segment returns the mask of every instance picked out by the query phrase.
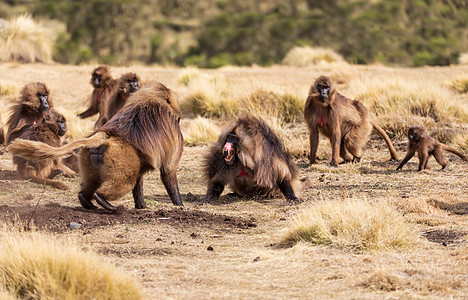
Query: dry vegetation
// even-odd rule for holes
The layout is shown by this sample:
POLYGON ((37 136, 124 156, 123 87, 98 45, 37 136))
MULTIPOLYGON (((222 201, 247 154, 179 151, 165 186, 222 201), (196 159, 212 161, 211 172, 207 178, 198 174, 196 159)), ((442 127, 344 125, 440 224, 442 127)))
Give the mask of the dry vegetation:
MULTIPOLYGON (((184 69, 135 66, 110 68, 114 77, 133 70, 145 81, 159 80, 176 91, 184 112, 181 125, 187 144, 179 168, 178 178, 185 208, 172 206, 156 171, 145 177, 145 199, 149 209, 135 211, 130 193, 114 205, 125 207, 118 215, 84 211, 76 200, 79 179, 59 178, 74 188, 70 191, 59 191, 18 179, 8 153, 0 155, 0 221, 7 224, 20 220, 27 223, 32 218, 38 230, 48 232, 59 241, 70 239, 97 252, 138 278, 149 298, 352 298, 393 299, 422 298, 439 299, 467 297, 468 289, 468 220, 467 164, 447 153, 449 165, 445 172, 440 172, 434 160, 429 160, 433 170, 415 173, 416 157, 404 171, 395 172, 398 162, 389 162, 385 143, 376 135, 372 136, 361 163, 328 167, 331 151, 325 138, 320 140, 317 165, 310 166, 304 153, 308 151, 308 137, 301 113, 310 84, 321 74, 333 76, 341 93, 362 100, 376 118, 392 136, 399 155, 403 156, 406 146, 405 130, 412 125, 424 125, 433 136, 464 152, 468 151, 468 95, 457 90, 449 84, 468 74, 468 66, 406 69, 398 69, 379 66, 344 66, 340 68, 328 63, 309 67, 274 66, 267 68, 254 67, 246 68, 227 67, 216 70, 184 69), (198 205, 207 188, 199 167, 207 143, 216 139, 217 132, 235 116, 246 110, 263 117, 280 136, 294 155, 304 181, 301 205, 291 205, 281 198, 265 199, 244 199, 223 195, 216 205, 198 205), (81 229, 69 230, 70 221, 82 224, 81 229), (297 238, 284 238, 292 231, 297 238), (298 225, 306 235, 297 235, 298 225)), ((49 86, 56 106, 69 120, 70 139, 89 134, 94 120, 79 120, 74 116, 84 108, 91 89, 89 78, 93 66, 75 66, 7 63, 0 65, 0 88, 1 112, 4 121, 17 91, 27 82, 42 80, 49 86)))

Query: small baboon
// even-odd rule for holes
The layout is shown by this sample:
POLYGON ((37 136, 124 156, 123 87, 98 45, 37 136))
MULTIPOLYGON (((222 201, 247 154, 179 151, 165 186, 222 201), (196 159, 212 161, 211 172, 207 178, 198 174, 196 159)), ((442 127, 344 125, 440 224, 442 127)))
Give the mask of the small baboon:
POLYGON ((293 162, 282 142, 265 122, 251 115, 246 115, 239 118, 228 126, 220 135, 217 142, 210 147, 204 157, 203 166, 203 171, 208 183, 205 202, 211 202, 216 201, 224 190, 225 185, 229 186, 235 194, 242 196, 252 196, 259 195, 263 196, 283 194, 288 201, 299 202, 292 187, 299 188, 298 168, 293 162))
POLYGON ((114 116, 118 111, 122 109, 130 95, 135 92, 140 88, 140 79, 138 75, 134 73, 126 73, 120 77, 117 86, 114 90, 113 94, 109 99, 106 111, 106 119, 102 123, 104 124, 114 116))
POLYGON ((61 147, 52 147, 41 143, 19 140, 9 146, 7 150, 19 156, 29 159, 55 158, 70 153, 76 149, 81 148, 79 155, 79 166, 81 178, 80 190, 78 197, 82 206, 89 209, 95 208, 91 198, 107 210, 116 211, 115 207, 108 202, 119 199, 132 190, 136 208, 146 208, 143 193, 143 175, 150 170, 159 169, 162 181, 174 205, 183 205, 180 196, 176 174, 177 168, 183 149, 183 138, 179 126, 180 110, 175 110, 176 105, 170 89, 160 83, 155 83, 150 86, 141 89, 132 95, 123 109, 119 112, 100 129, 96 131, 88 138, 72 141, 68 144, 61 147))
POLYGON ((441 143, 432 137, 426 134, 423 128, 418 126, 414 126, 409 128, 408 133, 408 140, 409 138, 407 154, 403 159, 396 170, 400 170, 418 151, 419 165, 418 171, 425 169, 429 169, 428 164, 428 159, 432 154, 436 160, 441 166, 441 170, 445 169, 447 165, 443 155, 443 150, 451 152, 457 155, 465 161, 467 161, 468 159, 465 155, 441 143))
POLYGON ((95 128, 100 128, 103 124, 103 120, 105 120, 106 108, 106 104, 107 100, 112 94, 116 85, 117 85, 117 80, 112 78, 110 72, 109 67, 105 65, 101 65, 93 70, 90 83, 94 87, 90 99, 90 105, 88 109, 82 113, 78 114, 78 117, 83 118, 87 118, 99 113, 99 117, 95 124, 95 128))
POLYGON ((362 156, 363 149, 369 138, 372 128, 374 128, 385 141, 391 154, 391 159, 397 160, 397 154, 389 138, 383 129, 369 118, 367 110, 358 100, 351 100, 337 92, 331 79, 325 76, 320 76, 311 87, 309 93, 305 107, 304 115, 310 134, 310 164, 316 163, 316 156, 319 140, 319 132, 326 136, 330 141, 332 148, 332 159, 330 163, 331 166, 337 166, 339 157, 340 157, 346 162, 359 162, 362 156))
POLYGON ((44 83, 40 82, 30 83, 24 86, 21 92, 21 96, 17 102, 12 108, 11 114, 6 124, 8 128, 6 139, 7 144, 11 143, 18 135, 20 130, 26 125, 33 124, 39 124, 43 119, 46 112, 54 106, 51 100, 49 90, 44 83))
MULTIPOLYGON (((16 164, 18 173, 22 179, 30 179, 32 182, 52 186, 59 189, 67 190, 69 189, 63 182, 51 180, 58 174, 63 174, 70 177, 75 176, 75 172, 71 170, 60 162, 60 158, 56 159, 50 158, 34 161, 23 158, 18 156, 13 153, 13 163, 16 164)), ((44 119, 39 123, 26 125, 18 131, 18 140, 22 139, 41 142, 49 145, 53 147, 58 147, 61 143, 61 138, 66 132, 66 119, 60 114, 54 110, 50 110, 44 115, 44 119)))

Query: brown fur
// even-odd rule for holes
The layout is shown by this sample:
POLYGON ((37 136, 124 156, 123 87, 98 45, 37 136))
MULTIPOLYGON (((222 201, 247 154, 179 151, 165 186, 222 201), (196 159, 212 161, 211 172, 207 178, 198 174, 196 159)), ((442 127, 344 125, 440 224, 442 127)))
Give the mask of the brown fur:
POLYGON ((19 131, 26 125, 33 124, 42 122, 44 115, 50 108, 53 108, 53 103, 51 99, 49 90, 44 83, 38 82, 34 83, 30 83, 24 86, 21 92, 21 95, 16 104, 14 104, 11 110, 11 114, 6 124, 8 128, 6 139, 7 144, 11 143, 19 135, 19 131), (45 97, 48 107, 41 101, 41 97, 45 97))
POLYGON ((91 78, 90 83, 93 87, 93 90, 90 99, 90 105, 87 110, 77 115, 82 118, 87 118, 99 113, 98 119, 95 124, 95 128, 99 128, 105 123, 106 117, 106 112, 108 103, 108 99, 112 94, 117 84, 117 80, 111 77, 109 67, 105 65, 101 65, 93 70, 91 78))
MULTIPOLYGON (((55 159, 51 158, 35 161, 28 160, 13 154, 13 163, 17 165, 17 171, 22 179, 29 179, 33 182, 46 185, 52 186, 59 189, 67 190, 69 189, 63 182, 51 180, 55 175, 62 173, 69 176, 73 176, 77 174, 60 163, 60 159, 55 159)), ((42 122, 38 124, 25 125, 19 132, 18 139, 42 142, 54 147, 60 146, 61 138, 66 132, 65 118, 60 114, 53 110, 49 110, 46 114, 42 122)))
POLYGON ((367 110, 358 100, 351 100, 337 92, 331 79, 325 76, 320 76, 311 87, 309 93, 305 107, 305 111, 304 116, 309 129, 310 137, 310 163, 316 163, 316 155, 319 139, 319 132, 326 136, 330 141, 332 148, 332 158, 330 165, 337 167, 339 156, 346 162, 353 161, 360 161, 364 147, 368 140, 372 129, 373 128, 384 138, 391 154, 391 159, 398 159, 396 152, 390 140, 381 127, 369 119, 367 110))
POLYGON ((418 171, 425 169, 429 169, 428 164, 428 159, 432 154, 436 160, 441 166, 442 170, 446 168, 447 164, 443 155, 443 150, 448 151, 453 153, 457 155, 465 161, 467 161, 468 159, 465 155, 441 143, 435 139, 430 136, 426 134, 423 128, 416 126, 412 126, 408 131, 408 140, 409 138, 407 155, 403 159, 399 165, 397 170, 401 169, 414 155, 417 151, 419 160, 419 166, 418 171))
POLYGON ((79 166, 81 178, 81 185, 78 197, 83 207, 88 208, 96 207, 91 203, 91 196, 103 207, 112 211, 117 210, 106 201, 116 200, 126 194, 133 189, 134 200, 136 209, 146 207, 143 196, 143 176, 148 170, 160 169, 161 178, 172 201, 176 205, 182 205, 178 188, 176 173, 177 168, 183 149, 183 140, 178 121, 181 113, 176 111, 168 104, 174 101, 171 90, 158 82, 154 85, 141 89, 130 98, 125 107, 100 129, 88 138, 73 141, 68 144, 58 148, 35 142, 18 140, 8 147, 8 151, 29 159, 55 158, 70 153, 75 149, 81 148, 79 155, 79 166))
POLYGON ((272 130, 262 120, 250 115, 246 115, 239 118, 228 126, 221 134, 217 142, 209 148, 204 157, 203 171, 208 181, 208 186, 205 201, 209 202, 216 201, 224 189, 225 185, 229 186, 235 193, 242 196, 269 195, 277 194, 281 191, 289 201, 298 201, 292 186, 298 187, 298 169, 284 146, 272 130), (232 164, 226 163, 223 154, 223 148, 226 142, 233 143, 235 150, 235 156, 232 164), (245 171, 250 175, 245 177, 245 171))
POLYGON ((114 91, 108 102, 108 106, 106 114, 106 120, 102 121, 104 123, 112 118, 117 112, 121 110, 127 101, 130 95, 137 91, 140 86, 140 79, 138 75, 134 73, 127 73, 122 75, 119 79, 117 86, 114 91))
POLYGON ((1 115, 0 116, 0 145, 3 145, 5 142, 4 129, 4 125, 1 115))

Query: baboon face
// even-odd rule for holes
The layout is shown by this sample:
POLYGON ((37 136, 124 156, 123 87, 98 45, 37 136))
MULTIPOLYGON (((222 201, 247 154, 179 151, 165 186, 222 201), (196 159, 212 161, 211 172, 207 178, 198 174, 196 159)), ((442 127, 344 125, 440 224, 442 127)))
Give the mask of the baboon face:
POLYGON ((239 139, 235 133, 229 133, 226 139, 226 142, 223 148, 223 157, 226 163, 226 164, 231 165, 235 162, 236 158, 236 148, 239 142, 239 139))
POLYGON ((140 89, 140 79, 138 75, 134 73, 128 73, 123 75, 122 76, 119 83, 121 92, 126 94, 129 93, 133 93, 140 89))
POLYGON ((319 100, 323 103, 324 103, 328 100, 331 87, 332 84, 330 79, 329 78, 325 76, 320 76, 316 81, 316 89, 319 93, 319 100))
POLYGON ((415 143, 419 141, 419 140, 422 136, 423 132, 423 129, 422 128, 417 126, 412 126, 408 131, 408 138, 411 142, 415 143))
POLYGON ((36 110, 42 113, 47 111, 50 107, 49 98, 49 91, 45 85, 45 84, 39 82, 35 83, 31 83, 25 86, 22 91, 22 95, 21 102, 27 106, 31 109, 36 110))
POLYGON ((64 136, 67 130, 66 125, 66 121, 65 117, 61 114, 53 110, 48 113, 47 113, 44 118, 43 123, 49 124, 48 125, 48 127, 59 136, 64 136))
POLYGON ((45 111, 49 109, 48 97, 49 95, 47 90, 46 89, 42 89, 38 91, 37 96, 40 102, 39 110, 41 111, 45 111))
POLYGON ((92 73, 91 84, 92 84, 94 88, 101 88, 102 84, 103 75, 108 73, 108 71, 109 71, 107 66, 98 66, 92 73))

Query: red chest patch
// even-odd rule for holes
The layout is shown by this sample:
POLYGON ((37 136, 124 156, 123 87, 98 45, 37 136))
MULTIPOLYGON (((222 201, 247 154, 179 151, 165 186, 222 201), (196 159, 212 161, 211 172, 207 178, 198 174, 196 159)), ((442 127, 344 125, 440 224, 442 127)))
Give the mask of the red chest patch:
POLYGON ((237 177, 254 177, 248 173, 243 166, 241 166, 241 170, 239 174, 238 173, 237 177))
POLYGON ((102 97, 103 91, 101 91, 98 96, 98 100, 97 98, 98 103, 101 103, 101 99, 102 97))
POLYGON ((323 126, 327 125, 326 119, 321 115, 320 115, 318 120, 317 123, 318 125, 323 127, 323 126))

